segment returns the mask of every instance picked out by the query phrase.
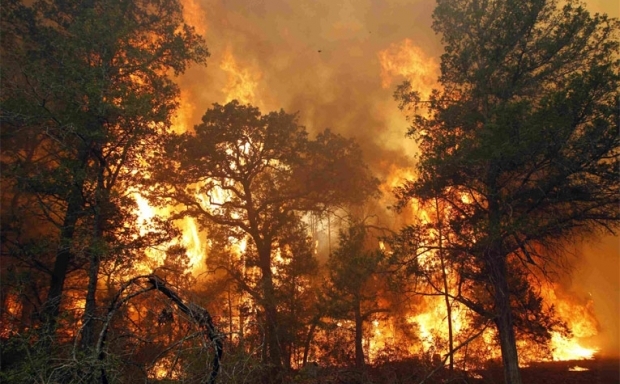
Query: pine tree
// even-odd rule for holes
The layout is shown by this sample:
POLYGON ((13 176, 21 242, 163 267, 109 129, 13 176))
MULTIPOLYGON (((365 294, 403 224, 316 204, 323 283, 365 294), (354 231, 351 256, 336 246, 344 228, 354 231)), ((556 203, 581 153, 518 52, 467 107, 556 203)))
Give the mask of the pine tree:
POLYGON ((441 35, 445 48, 441 64, 440 88, 424 101, 405 82, 395 93, 402 107, 412 113, 410 133, 420 145, 419 177, 400 188, 398 194, 403 206, 412 198, 430 200, 436 197, 453 211, 447 228, 458 242, 451 253, 467 259, 469 267, 459 272, 476 287, 477 296, 463 294, 457 299, 478 313, 494 321, 498 331, 506 382, 512 384, 521 383, 514 328, 519 307, 518 291, 525 281, 514 276, 531 276, 537 269, 547 270, 558 263, 558 247, 576 235, 617 229, 620 218, 620 194, 618 181, 620 77, 618 55, 619 22, 604 15, 591 15, 577 1, 568 1, 561 7, 553 0, 510 1, 506 0, 439 0, 434 13, 434 30, 441 35))

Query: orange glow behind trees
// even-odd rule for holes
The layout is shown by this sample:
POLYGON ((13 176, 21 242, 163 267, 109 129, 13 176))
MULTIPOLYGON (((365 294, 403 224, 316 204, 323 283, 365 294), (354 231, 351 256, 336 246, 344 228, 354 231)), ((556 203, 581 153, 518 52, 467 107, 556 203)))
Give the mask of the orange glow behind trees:
POLYGON ((481 3, 472 0, 459 3, 440 0, 434 14, 434 30, 441 34, 445 49, 442 59, 440 81, 443 89, 433 93, 428 102, 406 82, 399 88, 395 97, 411 114, 412 125, 409 132, 420 144, 419 178, 403 186, 398 192, 403 207, 413 198, 425 202, 438 198, 453 210, 448 228, 454 239, 450 245, 450 259, 458 264, 458 275, 467 286, 454 298, 493 324, 498 333, 506 383, 521 384, 518 342, 528 335, 535 341, 549 340, 551 332, 562 328, 554 319, 553 307, 546 308, 536 288, 536 273, 544 274, 561 264, 562 256, 558 253, 574 235, 590 235, 600 230, 614 231, 620 223, 620 196, 617 180, 619 138, 618 133, 619 63, 615 55, 620 43, 617 39, 619 23, 604 16, 590 14, 575 1, 560 9, 555 2, 537 1, 515 3, 508 1, 481 3), (429 115, 417 110, 418 105, 428 105, 429 115))
POLYGON ((393 44, 387 49, 379 52, 378 55, 381 67, 381 84, 383 88, 392 88, 396 79, 400 80, 403 77, 412 83, 412 87, 420 92, 422 99, 425 100, 429 97, 433 88, 437 86, 437 78, 439 74, 439 66, 432 57, 428 57, 424 52, 409 39, 406 39, 398 44, 393 44))
MULTIPOLYGON (((502 358, 490 285, 481 286, 486 268, 476 261, 475 248, 487 243, 484 226, 466 225, 490 207, 492 199, 477 186, 462 185, 462 178, 444 179, 442 201, 433 206, 425 196, 404 197, 439 170, 416 166, 435 149, 429 142, 439 136, 445 145, 442 160, 478 148, 477 135, 467 130, 468 120, 440 133, 431 124, 420 129, 417 143, 405 141, 405 120, 389 97, 397 83, 408 82, 396 92, 413 125, 453 110, 447 104, 464 100, 471 89, 440 81, 439 39, 425 25, 436 0, 408 2, 283 2, 277 0, 238 7, 236 2, 133 0, 88 1, 81 5, 59 0, 35 0, 32 15, 20 5, 32 1, 6 0, 2 7, 2 91, 0 95, 2 206, 0 304, 1 381, 20 383, 39 377, 66 382, 203 381, 209 376, 214 343, 193 315, 207 308, 225 350, 218 382, 314 383, 318 380, 348 380, 350 374, 382 382, 371 375, 403 365, 416 371, 406 377, 418 381, 434 373, 448 374, 437 380, 480 378, 486 366, 502 358), (336 235, 348 229, 352 218, 367 220, 368 232, 363 247, 349 246, 336 235), (184 313, 169 297, 154 295, 153 275, 191 304, 184 313), (209 66, 187 67, 191 61, 205 62, 204 36, 214 57, 209 66), (253 106, 285 109, 263 115, 253 106), (61 284, 62 265, 55 269, 58 260, 69 261, 61 284), (170 17, 163 26, 157 23, 158 16, 170 17)), ((602 305, 545 279, 564 279, 565 271, 550 275, 541 272, 562 250, 517 234, 508 261, 519 367, 545 361, 592 359, 601 351, 605 325, 595 315, 602 305)), ((520 130, 506 145, 483 145, 488 156, 556 143, 557 134, 533 140, 531 131, 520 130)), ((481 53, 452 62, 464 75, 483 67, 492 55, 481 53)), ((510 200, 501 210, 510 228, 523 224, 522 207, 510 200)), ((481 76, 489 90, 508 78, 492 71, 481 76)), ((541 103, 544 87, 536 87, 520 101, 541 103)), ((485 102, 466 104, 453 118, 468 116, 485 102)), ((518 125, 519 116, 498 121, 498 127, 518 125)), ((517 186, 518 175, 504 178, 507 189, 517 186)), ((463 178, 485 174, 479 169, 462 173, 463 178)), ((579 189, 571 186, 566 193, 580 199, 579 189)), ((546 171, 539 171, 530 181, 543 180, 546 171)), ((588 371, 584 361, 570 371, 588 371)), ((489 136, 502 136, 507 130, 497 129, 489 136)), ((539 46, 525 43, 524 52, 539 46)), ((472 164, 459 158, 455 166, 472 164)))
MULTIPOLYGON (((244 291, 251 296, 264 314, 264 318, 258 319, 264 330, 265 344, 263 358, 277 369, 282 367, 284 350, 280 338, 280 313, 278 309, 278 288, 272 268, 282 247, 290 244, 282 244, 286 230, 299 225, 301 213, 314 211, 321 212, 334 205, 357 201, 372 193, 375 186, 363 163, 359 163, 359 151, 353 142, 326 131, 313 140, 309 140, 304 128, 297 124, 296 117, 280 111, 263 115, 255 108, 234 101, 223 106, 217 104, 204 115, 202 125, 196 126, 195 133, 170 138, 165 158, 154 164, 153 177, 162 199, 160 203, 181 207, 177 217, 194 217, 213 233, 221 233, 224 237, 217 247, 224 247, 229 238, 251 242, 242 260, 231 263, 224 252, 221 259, 212 258, 209 262, 211 269, 220 268, 244 291), (243 273, 246 266, 256 268, 259 272, 258 281, 243 273)), ((211 253, 220 253, 219 249, 211 253)))

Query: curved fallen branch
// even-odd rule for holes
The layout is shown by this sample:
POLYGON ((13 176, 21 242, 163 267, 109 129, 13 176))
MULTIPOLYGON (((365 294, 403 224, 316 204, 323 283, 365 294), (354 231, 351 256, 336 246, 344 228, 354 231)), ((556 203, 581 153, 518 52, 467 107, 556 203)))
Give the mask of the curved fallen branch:
POLYGON ((177 306, 180 310, 194 320, 201 328, 206 329, 208 338, 215 345, 215 353, 212 365, 212 370, 208 382, 210 384, 214 384, 219 371, 221 358, 223 353, 223 344, 221 336, 214 325, 211 317, 207 310, 193 303, 185 304, 181 298, 172 290, 168 288, 165 281, 155 275, 149 275, 148 280, 152 286, 171 299, 177 306))
MULTIPOLYGON (((207 310, 193 303, 186 304, 176 292, 167 286, 166 282, 155 274, 134 277, 122 285, 110 304, 104 322, 96 347, 96 352, 98 360, 103 361, 105 357, 103 349, 107 336, 110 322, 114 314, 120 307, 131 299, 137 296, 153 290, 157 290, 172 300, 180 311, 184 313, 192 319, 201 329, 206 330, 209 340, 214 344, 215 350, 211 373, 207 383, 214 384, 220 368, 220 363, 223 353, 223 344, 222 337, 213 323, 212 318, 207 310), (133 285, 138 285, 139 289, 130 293, 123 297, 123 293, 133 285), (146 280, 150 286, 146 287, 141 287, 137 284, 142 280, 146 280)), ((101 383, 108 384, 107 376, 102 367, 101 372, 101 383)))

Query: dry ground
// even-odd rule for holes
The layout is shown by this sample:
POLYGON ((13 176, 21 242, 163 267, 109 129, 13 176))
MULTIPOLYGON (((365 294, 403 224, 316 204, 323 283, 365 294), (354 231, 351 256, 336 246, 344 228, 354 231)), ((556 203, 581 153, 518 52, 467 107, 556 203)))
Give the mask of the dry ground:
MULTIPOLYGON (((418 384, 426 377, 430 368, 415 360, 392 362, 380 366, 368 367, 365 372, 360 372, 353 369, 333 368, 318 368, 310 372, 299 372, 296 377, 291 379, 291 383, 310 384, 418 384)), ((579 361, 534 363, 528 367, 522 369, 523 384, 620 384, 620 359, 607 359, 599 358, 593 360, 579 361), (587 371, 569 371, 569 368, 577 366, 587 369, 587 371)), ((503 384, 503 374, 501 365, 490 365, 487 369, 470 372, 459 372, 452 374, 445 370, 439 370, 425 380, 424 384, 503 384)))
MULTIPOLYGON (((616 384, 620 383, 620 359, 607 359, 599 358, 594 360, 559 362, 553 362, 537 363, 533 364, 529 367, 522 369, 522 378, 524 384, 616 384), (569 371, 569 368, 576 366, 584 368, 588 368, 588 371, 569 371)), ((502 374, 500 369, 490 369, 483 373, 486 380, 484 383, 502 383, 502 374)))

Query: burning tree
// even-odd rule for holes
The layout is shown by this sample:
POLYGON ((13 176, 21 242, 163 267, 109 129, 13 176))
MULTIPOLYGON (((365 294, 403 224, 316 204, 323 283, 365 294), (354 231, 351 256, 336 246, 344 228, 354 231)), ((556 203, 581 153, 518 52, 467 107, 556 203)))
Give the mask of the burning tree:
POLYGON ((291 229, 299 226, 303 214, 313 211, 320 212, 344 202, 360 202, 376 190, 376 182, 360 159, 361 155, 356 143, 326 130, 314 140, 309 139, 305 128, 297 124, 296 116, 280 111, 262 115, 257 108, 233 101, 225 105, 216 104, 204 114, 201 124, 195 126, 195 132, 170 137, 163 161, 154 163, 153 178, 159 185, 160 203, 178 205, 178 216, 189 215, 198 218, 206 228, 213 225, 225 232, 225 240, 245 245, 241 248, 242 257, 232 263, 212 261, 211 269, 224 269, 240 288, 250 296, 262 311, 264 332, 264 359, 278 371, 283 365, 283 355, 281 319, 276 259, 297 245, 287 243, 291 237, 291 229))
MULTIPOLYGON (((182 7, 178 1, 87 1, 83 2, 10 0, 2 4, 2 110, 2 256, 9 256, 16 275, 22 270, 37 271, 36 288, 25 295, 41 318, 50 337, 56 326, 66 300, 66 280, 77 274, 75 300, 69 304, 75 308, 78 300, 83 304, 81 346, 86 350, 93 346, 97 310, 96 295, 102 262, 126 264, 136 249, 143 250, 150 245, 163 243, 174 232, 169 225, 162 225, 159 230, 140 237, 137 229, 125 224, 132 221, 136 204, 128 192, 135 184, 135 171, 142 166, 142 154, 153 147, 160 133, 171 127, 170 119, 177 105, 178 88, 170 78, 169 73, 181 74, 191 62, 203 63, 208 55, 204 40, 183 22, 182 7)), ((63 331, 77 336, 77 322, 63 331)))
POLYGON ((401 208, 414 198, 424 202, 436 198, 453 212, 443 226, 443 232, 453 240, 445 246, 445 254, 458 264, 460 278, 468 281, 472 288, 454 293, 453 298, 494 323, 498 331, 506 383, 521 383, 514 329, 516 318, 532 325, 532 317, 517 315, 523 311, 522 303, 532 289, 523 282, 538 272, 547 272, 560 264, 562 246, 576 235, 616 230, 620 219, 620 194, 617 176, 620 138, 618 134, 620 83, 618 52, 619 22, 604 15, 591 15, 574 0, 560 8, 550 0, 506 1, 467 0, 458 2, 439 0, 434 13, 434 30, 442 35, 445 51, 442 57, 440 82, 443 87, 424 100, 406 83, 399 87, 395 95, 402 107, 410 112, 412 124, 408 134, 418 140, 421 151, 417 179, 408 182, 398 190, 401 208))
POLYGON ((329 277, 329 282, 326 288, 326 294, 329 299, 329 315, 340 320, 353 320, 355 360, 355 368, 362 368, 365 363, 365 354, 363 348, 364 325, 377 313, 388 312, 388 308, 379 304, 379 295, 385 291, 385 279, 380 276, 381 272, 385 272, 385 256, 379 248, 378 241, 372 244, 368 228, 362 223, 351 223, 349 228, 340 232, 339 246, 330 256, 327 264, 329 277))

